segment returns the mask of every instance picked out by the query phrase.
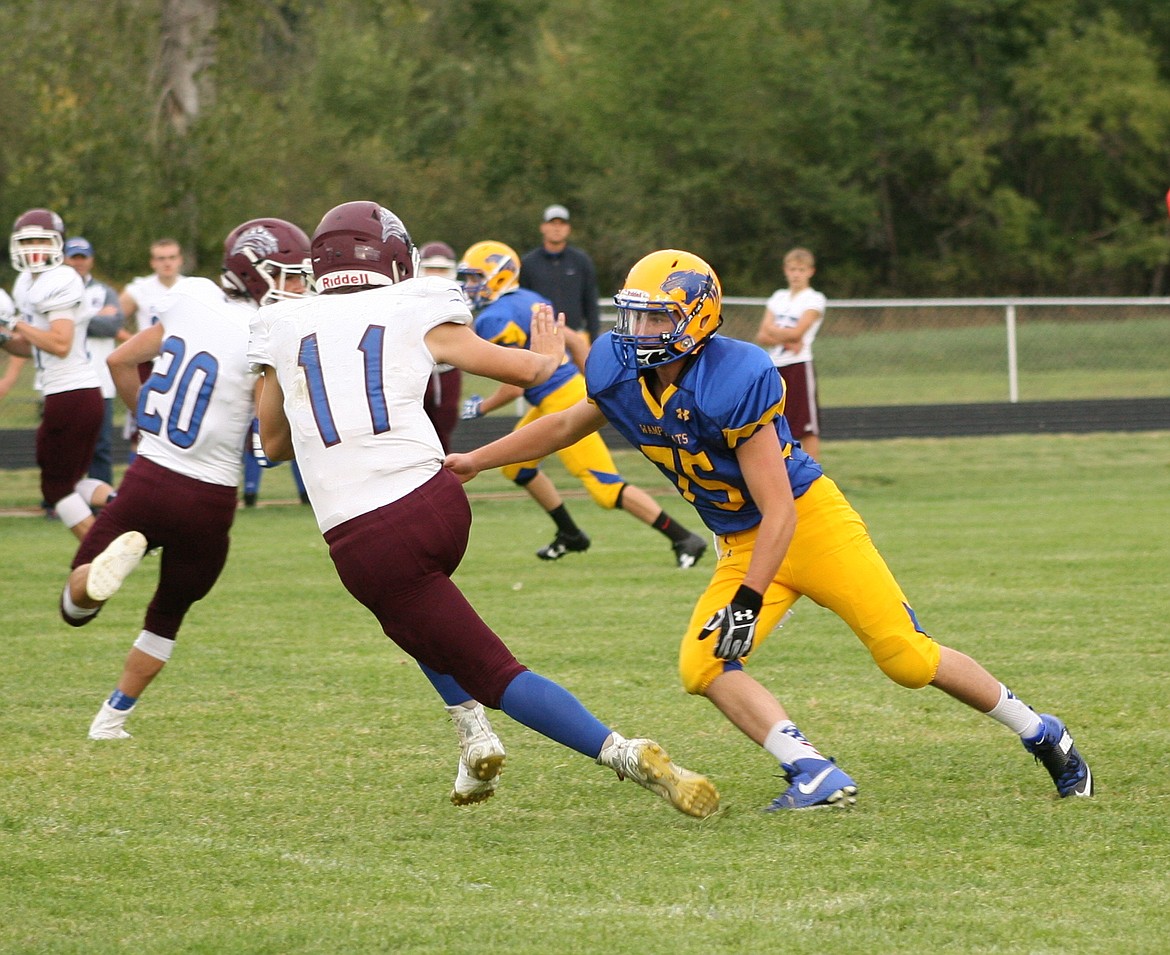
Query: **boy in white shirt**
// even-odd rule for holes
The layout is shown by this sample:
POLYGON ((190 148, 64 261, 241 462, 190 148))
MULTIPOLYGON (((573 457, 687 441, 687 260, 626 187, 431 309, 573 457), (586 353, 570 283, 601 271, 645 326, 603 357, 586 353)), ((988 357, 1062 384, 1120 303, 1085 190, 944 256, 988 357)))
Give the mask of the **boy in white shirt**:
POLYGON ((755 341, 766 349, 785 384, 785 416, 793 434, 806 452, 815 457, 819 454, 819 419, 812 345, 823 320, 826 308, 826 296, 810 287, 811 278, 815 272, 815 258, 808 249, 794 248, 785 255, 783 266, 789 287, 775 291, 769 299, 755 341))

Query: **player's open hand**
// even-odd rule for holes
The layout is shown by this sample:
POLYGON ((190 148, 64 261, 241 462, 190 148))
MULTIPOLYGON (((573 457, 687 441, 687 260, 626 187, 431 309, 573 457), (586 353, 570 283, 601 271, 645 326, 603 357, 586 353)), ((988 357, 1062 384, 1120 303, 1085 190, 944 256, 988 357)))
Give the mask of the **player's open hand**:
POLYGON ((565 337, 562 333, 565 323, 564 312, 554 318, 552 306, 546 303, 535 306, 532 316, 529 349, 535 353, 552 359, 558 367, 563 360, 565 349, 565 337))

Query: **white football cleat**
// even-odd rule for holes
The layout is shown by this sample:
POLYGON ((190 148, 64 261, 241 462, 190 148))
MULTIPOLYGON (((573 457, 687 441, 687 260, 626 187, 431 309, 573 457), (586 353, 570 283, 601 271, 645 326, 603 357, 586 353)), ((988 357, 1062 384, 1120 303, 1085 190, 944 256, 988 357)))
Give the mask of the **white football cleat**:
POLYGON ((649 739, 625 739, 615 732, 610 741, 597 757, 597 762, 614 770, 620 779, 630 778, 641 786, 663 798, 681 812, 704 819, 719 808, 719 795, 715 787, 705 776, 688 770, 674 763, 660 745, 649 739))
POLYGON ((134 706, 124 710, 118 710, 111 707, 108 700, 103 703, 101 708, 91 724, 88 734, 89 739, 95 740, 124 739, 132 738, 130 734, 124 730, 124 725, 134 706))
POLYGON ((86 586, 86 593, 92 599, 103 603, 115 595, 131 572, 137 567, 146 551, 148 541, 139 531, 129 531, 114 539, 90 564, 86 586))
POLYGON ((491 797, 498 785, 506 754, 501 742, 493 731, 482 704, 476 703, 475 707, 469 708, 460 705, 447 707, 460 740, 461 752, 456 780, 450 795, 451 802, 458 806, 479 803, 491 797))
POLYGON ((460 806, 471 805, 485 801, 493 795, 499 783, 499 775, 498 771, 486 779, 480 779, 474 776, 464 759, 460 757, 457 776, 452 790, 450 794, 450 800, 453 805, 460 806))

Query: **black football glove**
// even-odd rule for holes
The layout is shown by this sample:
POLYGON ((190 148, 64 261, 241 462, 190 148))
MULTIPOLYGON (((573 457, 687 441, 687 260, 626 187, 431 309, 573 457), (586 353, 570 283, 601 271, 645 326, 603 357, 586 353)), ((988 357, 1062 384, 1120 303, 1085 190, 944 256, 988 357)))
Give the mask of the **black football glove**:
POLYGON ((762 604, 762 595, 741 584, 729 605, 712 615, 703 627, 698 639, 703 640, 717 634, 715 657, 726 660, 736 660, 749 654, 752 648, 757 624, 762 604))

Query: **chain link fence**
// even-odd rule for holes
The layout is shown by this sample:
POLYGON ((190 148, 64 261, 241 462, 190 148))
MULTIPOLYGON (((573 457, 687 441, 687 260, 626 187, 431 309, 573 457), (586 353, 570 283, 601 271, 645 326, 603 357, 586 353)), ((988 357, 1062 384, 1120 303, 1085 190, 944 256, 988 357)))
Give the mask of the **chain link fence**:
MULTIPOLYGON (((814 347, 820 401, 825 407, 994 402, 1079 401, 1088 399, 1170 397, 1170 298, 1025 298, 1011 299, 831 300, 814 347)), ((725 333, 752 341, 764 311, 765 299, 725 298, 725 333)))
MULTIPOLYGON (((992 298, 984 299, 832 300, 815 344, 819 396, 827 432, 883 434, 882 422, 864 409, 907 408, 1010 405, 1001 427, 1017 430, 1063 428, 1085 407, 1120 400, 1140 400, 1138 426, 1170 429, 1170 346, 1170 298, 992 298), (1039 408, 1046 417, 1038 424, 1024 412, 1039 408)), ((0 407, 0 468, 8 457, 25 462, 39 418, 39 396, 34 387, 34 367, 30 360, 0 407)), ((765 298, 724 298, 725 334, 752 341, 764 311, 765 298)), ((965 425, 952 411, 946 420, 924 423, 917 432, 904 415, 884 433, 963 433, 965 425)), ((613 326, 612 302, 604 300, 602 329, 613 326)), ((127 414, 118 404, 116 431, 127 414)), ((0 377, 9 357, 0 353, 0 377)), ((1134 413, 1128 404, 1120 412, 1134 413)))

